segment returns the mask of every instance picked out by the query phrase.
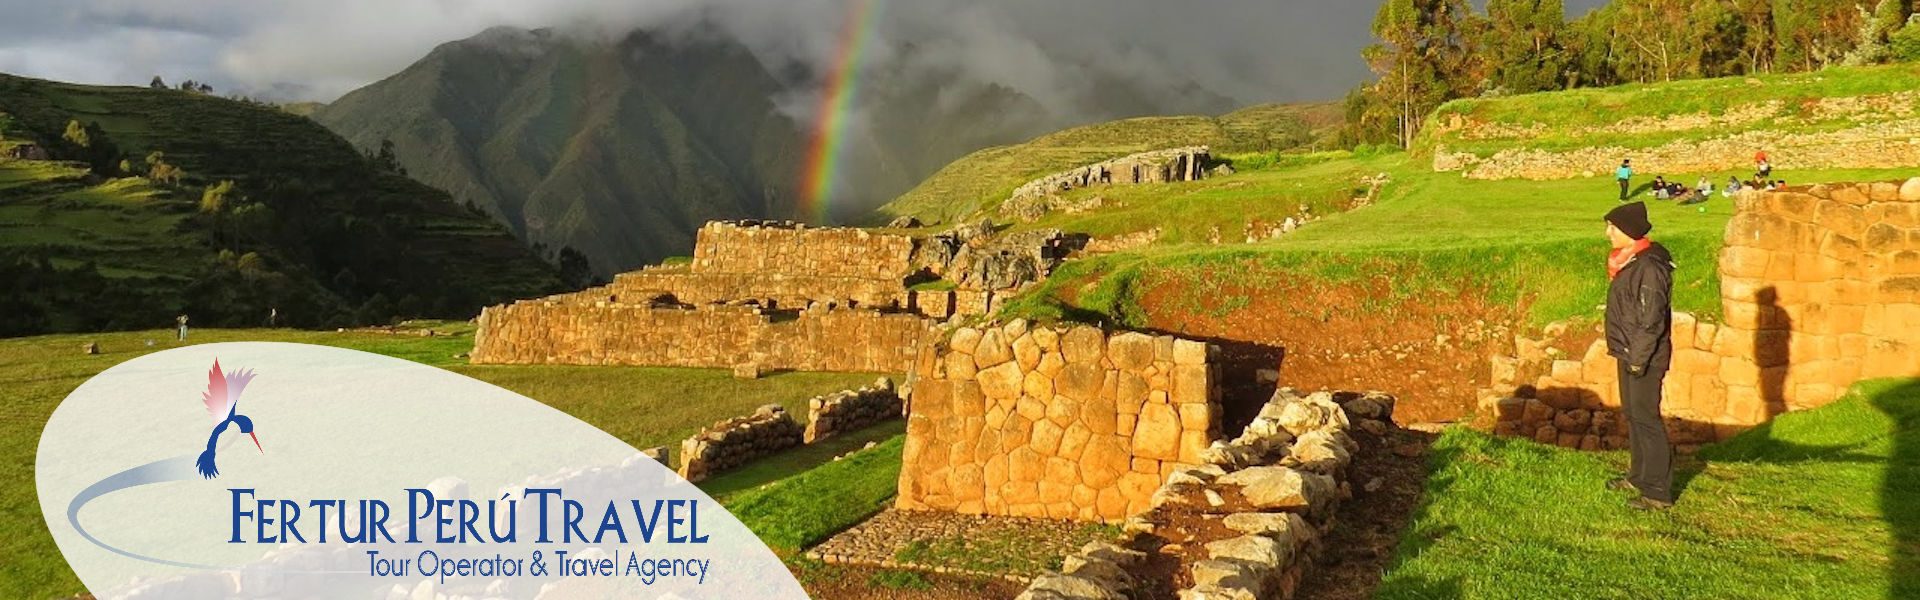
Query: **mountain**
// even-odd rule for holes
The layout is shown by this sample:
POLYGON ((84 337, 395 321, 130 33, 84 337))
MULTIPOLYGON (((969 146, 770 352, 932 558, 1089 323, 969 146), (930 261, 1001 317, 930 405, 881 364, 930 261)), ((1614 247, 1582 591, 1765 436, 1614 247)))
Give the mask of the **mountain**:
POLYGON ((0 292, 0 335, 169 326, 183 311, 198 325, 260 325, 277 308, 280 324, 320 327, 384 322, 396 317, 468 318, 482 306, 563 287, 559 275, 492 220, 455 204, 445 193, 411 180, 311 121, 272 106, 174 90, 87 86, 0 75, 0 156, 17 154, 30 160, 0 158, 0 269, 9 285, 0 292))
MULTIPOLYGON (((377 148, 387 140, 408 174, 488 213, 550 257, 565 247, 579 250, 602 275, 690 252, 694 230, 712 218, 802 218, 799 196, 806 149, 813 134, 809 116, 815 111, 821 74, 802 66, 770 66, 718 28, 695 24, 663 32, 636 31, 615 40, 581 38, 548 31, 496 27, 471 38, 443 44, 406 69, 317 109, 312 118, 363 148, 377 148)), ((1043 100, 1005 86, 969 80, 956 67, 928 67, 921 48, 907 47, 883 54, 889 61, 865 66, 843 153, 831 219, 855 218, 921 181, 950 161, 982 147, 1010 143, 1071 125, 1136 115, 1226 111, 1232 103, 1176 75, 1151 83, 1139 83, 1088 58, 1071 90, 1043 100)))
POLYGON ((1195 145, 1209 145, 1216 155, 1246 152, 1277 152, 1304 146, 1321 138, 1341 123, 1341 105, 1334 103, 1315 104, 1271 104, 1248 107, 1219 117, 1197 116, 1142 117, 1068 128, 1020 143, 977 150, 945 166, 907 192, 878 209, 873 220, 884 221, 893 217, 910 216, 927 223, 948 223, 992 212, 1020 185, 1052 173, 1144 151, 1195 145))

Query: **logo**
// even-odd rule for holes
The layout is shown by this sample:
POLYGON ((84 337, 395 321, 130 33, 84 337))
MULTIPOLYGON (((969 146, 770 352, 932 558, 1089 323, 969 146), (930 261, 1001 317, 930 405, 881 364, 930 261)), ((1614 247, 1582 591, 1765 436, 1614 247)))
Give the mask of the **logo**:
POLYGON ((231 373, 223 373, 217 358, 209 373, 208 389, 202 394, 205 407, 213 421, 213 428, 207 439, 205 450, 199 454, 195 462, 196 471, 204 478, 211 479, 220 475, 215 463, 218 438, 230 425, 236 427, 239 433, 248 435, 263 455, 264 450, 254 432, 253 422, 247 417, 238 413, 238 402, 243 391, 256 374, 250 370, 238 370, 231 373))

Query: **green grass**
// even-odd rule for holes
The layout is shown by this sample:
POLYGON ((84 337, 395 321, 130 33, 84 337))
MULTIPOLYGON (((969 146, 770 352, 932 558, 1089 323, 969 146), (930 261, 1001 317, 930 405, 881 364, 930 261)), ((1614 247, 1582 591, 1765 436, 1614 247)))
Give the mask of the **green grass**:
POLYGON ((953 162, 879 210, 875 219, 879 224, 898 216, 913 216, 928 224, 958 222, 977 215, 998 218, 997 208, 1015 188, 1041 176, 1100 161, 1146 151, 1192 145, 1211 145, 1216 152, 1274 151, 1309 144, 1323 128, 1337 119, 1338 105, 1322 104, 1314 105, 1260 105, 1218 117, 1144 117, 1078 127, 1042 136, 1024 143, 979 150, 953 162))
MULTIPOLYGON (((465 323, 422 323, 447 335, 425 337, 354 332, 341 333, 292 330, 193 330, 190 342, 271 341, 329 345, 383 354, 453 370, 537 399, 596 426, 638 448, 672 444, 715 421, 748 413, 762 404, 780 403, 803 420, 808 397, 870 383, 875 375, 786 372, 754 380, 734 379, 728 370, 611 367, 471 366, 458 356, 472 349, 471 326, 465 323)), ((0 575, 0 598, 66 597, 82 591, 47 532, 34 491, 33 463, 41 429, 58 403, 84 380, 111 366, 143 354, 174 347, 171 331, 136 331, 111 333, 0 339, 0 537, 0 556, 7 557, 4 577, 0 575), (80 351, 86 342, 99 342, 104 354, 89 357, 80 351)), ((873 513, 891 492, 898 470, 901 426, 889 425, 835 437, 821 447, 796 450, 701 483, 702 487, 725 492, 776 481, 775 487, 742 493, 761 505, 782 500, 791 491, 802 495, 785 501, 797 505, 830 498, 837 509, 873 513), (813 480, 800 486, 781 486, 776 482, 824 463, 843 475, 813 480), (860 458, 831 462, 832 457, 881 436, 892 436, 891 451, 863 452, 860 458), (868 484, 865 471, 846 472, 852 462, 870 466, 877 458, 893 466, 882 487, 868 484)))
POLYGON ((1416 147, 1427 151, 1443 144, 1451 152, 1468 152, 1485 156, 1506 148, 1524 147, 1550 150, 1617 145, 1628 148, 1654 147, 1677 139, 1701 139, 1754 130, 1825 131, 1859 125, 1856 118, 1820 118, 1801 108, 1808 102, 1824 99, 1909 92, 1920 87, 1920 66, 1909 63, 1868 67, 1830 68, 1818 72, 1734 77, 1582 89, 1486 99, 1472 99, 1453 101, 1436 110, 1416 147), (1649 133, 1605 131, 1606 126, 1627 118, 1694 114, 1723 115, 1733 108, 1778 100, 1783 105, 1773 116, 1752 124, 1649 133), (1441 133, 1437 126, 1456 114, 1484 122, 1524 126, 1540 123, 1545 128, 1525 136, 1479 140, 1464 139, 1458 132, 1441 133))
POLYGON ((1624 506, 1627 496, 1603 488, 1625 468, 1625 453, 1582 453, 1455 428, 1435 444, 1425 496, 1378 591, 1381 598, 1908 598, 1920 596, 1920 380, 1881 380, 1860 383, 1846 398, 1824 408, 1787 415, 1701 452, 1698 461, 1681 464, 1679 504, 1667 513, 1639 513, 1624 506))
POLYGON ((734 495, 727 502, 729 510, 780 555, 789 556, 861 521, 885 508, 896 492, 905 437, 895 436, 875 447, 766 486, 734 495))
MULTIPOLYGON (((1367 157, 1343 157, 1170 186, 1139 186, 1139 190, 1097 189, 1086 193, 1127 193, 1140 210, 1052 216, 1041 223, 1074 232, 1110 234, 1121 229, 1160 226, 1181 234, 1144 249, 1069 262, 1041 285, 1013 301, 1009 314, 1041 319, 1104 320, 1134 326, 1147 324, 1137 302, 1156 283, 1174 280, 1203 282, 1265 277, 1307 277, 1333 284, 1384 275, 1394 277, 1395 300, 1432 301, 1468 290, 1485 291, 1495 303, 1526 306, 1532 323, 1595 318, 1606 288, 1602 215, 1616 205, 1617 190, 1609 177, 1547 181, 1477 181, 1435 172, 1404 153, 1367 157), (1316 179, 1386 173, 1393 179, 1375 204, 1358 210, 1320 213, 1325 217, 1279 239, 1258 243, 1195 244, 1192 231, 1223 219, 1229 226, 1262 216, 1259 210, 1292 210, 1299 192, 1316 179), (1261 207, 1262 198, 1272 198, 1277 207, 1261 207)), ((1674 305, 1712 320, 1720 314, 1718 254, 1732 209, 1730 201, 1717 197, 1705 204, 1684 207, 1648 198, 1655 238, 1671 249, 1677 261, 1674 305)), ((1898 179, 1920 174, 1920 169, 1794 171, 1781 174, 1796 183, 1898 179)), ((1203 298, 1201 309, 1222 309, 1203 298)), ((1701 174, 1684 174, 1689 183, 1701 174)))

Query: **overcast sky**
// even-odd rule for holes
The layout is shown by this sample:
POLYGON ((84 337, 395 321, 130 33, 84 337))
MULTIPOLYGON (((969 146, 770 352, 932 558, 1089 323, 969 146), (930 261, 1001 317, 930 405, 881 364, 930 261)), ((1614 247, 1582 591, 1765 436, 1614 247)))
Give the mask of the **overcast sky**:
MULTIPOLYGON (((837 46, 848 0, 0 0, 0 71, 65 81, 141 85, 157 73, 173 84, 185 78, 210 82, 221 93, 238 92, 279 100, 329 100, 400 70, 440 43, 471 36, 490 26, 556 27, 588 36, 670 26, 697 14, 736 35, 768 63, 826 64, 837 46)), ((978 77, 1033 92, 1064 74, 1041 58, 1041 52, 1103 61, 1105 66, 1151 78, 1176 72, 1240 103, 1334 99, 1368 76, 1357 51, 1369 42, 1368 26, 1378 3, 1368 0, 1197 0, 873 0, 880 11, 876 60, 905 43, 937 44, 941 59, 967 68, 978 77)), ((1568 0, 1568 11, 1578 14, 1601 0, 1568 0)))

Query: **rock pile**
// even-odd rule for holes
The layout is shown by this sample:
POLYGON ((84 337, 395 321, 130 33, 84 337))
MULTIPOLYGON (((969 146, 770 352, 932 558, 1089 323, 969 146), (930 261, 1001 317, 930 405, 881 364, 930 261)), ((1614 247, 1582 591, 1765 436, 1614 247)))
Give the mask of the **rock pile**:
POLYGON ((897 507, 908 510, 944 510, 964 513, 1116 521, 1143 509, 1165 474, 1198 460, 1220 431, 1215 348, 1203 342, 1129 332, 1110 335, 1095 327, 1050 328, 1015 320, 995 327, 955 329, 950 338, 925 345, 916 360, 897 507))
POLYGON ((681 446, 681 465, 678 471, 681 476, 691 482, 701 481, 711 474, 733 468, 750 461, 803 443, 803 429, 782 406, 770 404, 759 408, 752 415, 734 418, 717 422, 684 441, 681 446))
POLYGON ((964 224, 953 229, 921 240, 914 255, 913 264, 954 284, 962 290, 1000 291, 1014 290, 1045 278, 1068 254, 1067 238, 1059 229, 1042 229, 1006 234, 996 234, 992 221, 983 221, 973 224, 964 224))
MULTIPOLYGON (((1346 471, 1358 446, 1349 431, 1353 428, 1382 436, 1392 428, 1393 397, 1377 393, 1318 393, 1305 397, 1284 388, 1273 397, 1250 426, 1235 440, 1215 443, 1203 455, 1204 463, 1174 472, 1154 494, 1150 510, 1127 520, 1126 529, 1137 536, 1132 546, 1145 549, 1157 544, 1159 552, 1177 555, 1191 585, 1178 593, 1183 600, 1291 597, 1318 549, 1319 539, 1334 526, 1337 504, 1351 495, 1346 471)), ((1025 600, 1131 599, 1144 593, 1136 574, 1148 555, 1142 551, 1094 543, 1064 560, 1061 571, 1036 578, 1020 597, 1025 600)))
POLYGON ((890 378, 880 377, 873 385, 853 390, 846 390, 809 399, 809 417, 803 439, 804 443, 811 444, 839 433, 856 430, 880 422, 903 417, 904 403, 890 378))
POLYGON ((1206 175, 1206 164, 1210 159, 1210 150, 1205 145, 1144 152, 1093 164, 1041 177, 1017 188, 1001 206, 1001 213, 1025 222, 1036 220, 1051 210, 1066 208, 1056 196, 1060 193, 1097 184, 1126 185, 1200 180, 1206 175))

